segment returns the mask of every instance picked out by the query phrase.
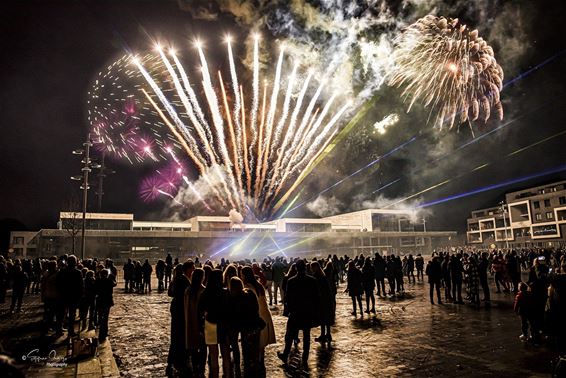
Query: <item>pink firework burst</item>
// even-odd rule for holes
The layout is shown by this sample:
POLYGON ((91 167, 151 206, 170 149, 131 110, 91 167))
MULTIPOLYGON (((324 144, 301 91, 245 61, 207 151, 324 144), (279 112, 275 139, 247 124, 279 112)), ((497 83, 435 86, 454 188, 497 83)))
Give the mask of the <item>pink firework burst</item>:
POLYGON ((173 185, 169 182, 165 180, 158 174, 154 174, 142 180, 139 191, 140 198, 146 203, 155 201, 157 199, 165 193, 172 195, 177 192, 177 187, 173 185))

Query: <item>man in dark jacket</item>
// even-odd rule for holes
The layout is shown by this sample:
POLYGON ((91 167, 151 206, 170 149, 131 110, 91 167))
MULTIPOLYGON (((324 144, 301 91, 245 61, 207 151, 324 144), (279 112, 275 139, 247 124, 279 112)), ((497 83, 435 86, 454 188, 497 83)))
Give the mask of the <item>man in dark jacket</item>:
POLYGON ((110 308, 114 305, 113 296, 113 288, 117 285, 113 275, 109 274, 108 270, 105 269, 100 272, 100 276, 96 281, 95 288, 96 286, 96 308, 98 313, 99 331, 99 342, 102 343, 107 339, 108 331, 108 324, 110 308))
POLYGON ((417 280, 424 280, 423 272, 424 266, 424 260, 420 253, 419 253, 415 259, 415 267, 417 271, 417 280))
POLYGON ((377 252, 375 255, 374 264, 373 262, 374 267, 375 279, 377 287, 377 294, 381 297, 383 291, 383 296, 386 296, 385 283, 386 262, 377 252))
POLYGON ((125 288, 125 292, 129 292, 133 291, 133 286, 134 264, 133 264, 131 259, 129 258, 123 268, 124 274, 125 288))
POLYGON ((296 261, 297 275, 288 280, 285 296, 285 300, 289 315, 287 323, 287 328, 285 338, 285 347, 283 352, 278 352, 278 356, 286 365, 292 343, 298 336, 299 329, 303 331, 303 347, 302 362, 305 367, 308 367, 308 361, 310 345, 310 329, 319 325, 318 316, 320 295, 316 279, 306 274, 306 263, 302 260, 296 261))
POLYGON ((68 313, 68 336, 72 336, 75 335, 74 326, 77 308, 83 295, 83 280, 82 273, 76 267, 77 261, 75 255, 70 255, 67 259, 67 267, 61 269, 57 276, 57 287, 61 297, 61 308, 63 316, 59 316, 57 322, 58 322, 57 329, 61 330, 62 321, 65 313, 68 313))
POLYGON ((431 304, 434 304, 434 290, 436 287, 436 291, 439 304, 442 304, 440 292, 440 288, 442 273, 441 265, 439 261, 437 255, 426 265, 426 272, 425 272, 428 277, 430 288, 429 292, 431 304))

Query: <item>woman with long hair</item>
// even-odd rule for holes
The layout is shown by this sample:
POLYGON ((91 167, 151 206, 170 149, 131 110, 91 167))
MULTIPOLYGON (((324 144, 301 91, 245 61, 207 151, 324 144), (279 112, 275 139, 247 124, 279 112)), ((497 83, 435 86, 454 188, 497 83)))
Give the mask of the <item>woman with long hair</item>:
POLYGON ((244 286, 256 295, 258 302, 260 317, 266 323, 260 334, 260 342, 259 346, 260 355, 259 366, 261 372, 265 372, 265 362, 264 364, 265 348, 267 345, 276 343, 275 332, 272 317, 267 302, 265 288, 257 280, 253 272, 252 267, 248 266, 242 267, 242 281, 244 282, 244 286))
POLYGON ((186 348, 192 364, 193 372, 193 377, 204 377, 206 356, 206 346, 204 338, 204 316, 202 311, 199 307, 199 303, 201 296, 205 289, 202 283, 204 279, 204 269, 198 268, 193 271, 191 278, 191 286, 185 292, 185 299, 184 303, 185 309, 185 318, 186 348))
POLYGON ((232 277, 238 277, 238 271, 237 267, 233 264, 229 264, 224 271, 223 275, 223 279, 224 287, 228 289, 230 292, 230 282, 232 277))
MULTIPOLYGON (((244 377, 256 377, 261 375, 259 370, 260 348, 260 330, 266 326, 260 316, 257 298, 251 290, 245 289, 242 280, 237 277, 230 278, 230 290, 229 305, 231 310, 231 314, 229 322, 232 336, 238 348, 238 334, 241 334, 241 341, 244 364, 244 377)), ((238 361, 234 361, 236 377, 241 377, 240 361, 238 356, 238 361)))
POLYGON ((316 280, 319 288, 320 296, 319 317, 321 328, 321 335, 314 340, 321 343, 328 341, 328 342, 332 341, 330 328, 334 323, 334 316, 333 293, 329 282, 318 261, 311 262, 311 268, 313 272, 313 276, 316 280))
POLYGON ((200 306, 204 315, 204 336, 210 357, 209 362, 209 371, 212 378, 219 378, 219 345, 222 358, 223 377, 231 377, 232 370, 230 356, 230 346, 228 336, 228 291, 223 287, 222 280, 222 271, 215 269, 210 271, 206 287, 203 292, 200 298, 200 306))

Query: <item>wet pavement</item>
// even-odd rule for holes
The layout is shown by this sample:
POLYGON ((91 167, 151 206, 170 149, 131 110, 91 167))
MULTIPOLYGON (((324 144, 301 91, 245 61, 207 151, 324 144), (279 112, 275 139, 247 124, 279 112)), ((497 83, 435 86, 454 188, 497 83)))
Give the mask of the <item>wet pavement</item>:
MULTIPOLYGON (((333 343, 329 346, 312 342, 308 371, 299 368, 301 342, 296 351, 292 352, 289 366, 284 369, 275 352, 282 349, 286 320, 281 314, 282 308, 273 307, 272 311, 278 344, 268 346, 266 350, 267 377, 311 376, 315 377, 442 376, 475 377, 500 376, 549 376, 551 369, 550 361, 555 355, 544 346, 536 346, 519 342, 520 321, 512 310, 512 294, 492 294, 492 304, 490 308, 451 304, 431 305, 428 299, 428 284, 418 283, 412 285, 404 284, 407 291, 404 299, 377 299, 376 316, 353 317, 350 298, 339 292, 337 299, 337 321, 333 331, 333 343)), ((115 356, 122 375, 128 377, 164 375, 169 344, 169 299, 166 293, 128 294, 117 288, 115 292, 116 306, 111 310, 110 335, 115 356)), ((311 331, 313 338, 319 334, 318 328, 311 331)))

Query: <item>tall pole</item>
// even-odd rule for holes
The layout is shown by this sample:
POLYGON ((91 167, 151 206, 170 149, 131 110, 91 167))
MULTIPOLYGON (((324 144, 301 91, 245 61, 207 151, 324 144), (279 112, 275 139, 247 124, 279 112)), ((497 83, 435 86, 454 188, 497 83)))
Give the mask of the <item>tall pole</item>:
POLYGON ((85 256, 85 251, 86 237, 85 233, 86 225, 87 199, 88 199, 88 178, 90 170, 90 148, 91 144, 90 139, 90 133, 88 133, 86 142, 82 144, 85 148, 85 152, 82 171, 83 173, 83 202, 82 223, 81 246, 81 260, 84 260, 85 256))
POLYGON ((105 154, 103 151, 101 161, 101 168, 99 169, 98 176, 98 186, 96 194, 98 199, 97 208, 98 212, 101 212, 102 206, 102 200, 104 193, 103 187, 103 183, 105 175, 105 154))
POLYGON ((501 201, 501 207, 503 215, 504 225, 504 234, 506 245, 507 250, 509 250, 509 242, 507 234, 507 227, 506 214, 505 201, 501 201))

